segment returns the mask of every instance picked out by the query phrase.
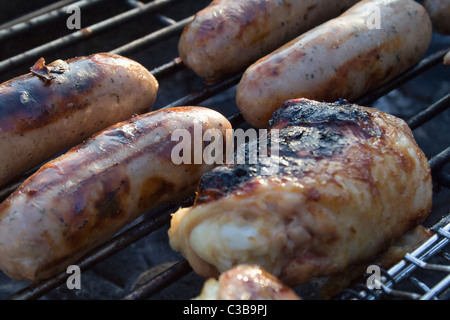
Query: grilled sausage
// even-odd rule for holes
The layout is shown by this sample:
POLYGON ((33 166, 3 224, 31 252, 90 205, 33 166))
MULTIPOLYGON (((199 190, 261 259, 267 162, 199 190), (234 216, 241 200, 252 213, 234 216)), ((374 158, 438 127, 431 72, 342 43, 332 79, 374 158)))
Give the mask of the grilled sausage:
POLYGON ((430 168, 427 159, 414 140, 412 132, 404 121, 375 109, 361 107, 344 102, 324 103, 302 99, 288 101, 272 117, 268 140, 260 139, 259 145, 273 143, 275 139, 279 141, 279 151, 258 159, 257 163, 232 163, 214 168, 201 178, 194 206, 179 209, 172 217, 169 238, 171 247, 182 254, 197 273, 207 278, 214 277, 239 264, 257 264, 291 287, 308 281, 314 277, 323 277, 342 272, 352 265, 365 262, 384 250, 403 234, 423 221, 429 214, 432 202, 432 184, 430 168), (266 168, 277 168, 268 174, 266 168))
POLYGON ((446 35, 450 34, 450 0, 423 0, 423 4, 430 16, 436 31, 442 34, 446 34, 446 35))
POLYGON ((185 65, 192 69, 208 83, 213 83, 228 75, 243 71, 253 62, 304 32, 338 15, 358 1, 356 0, 301 0, 264 0, 215 0, 207 7, 196 14, 194 20, 184 29, 179 42, 179 54, 185 65))
POLYGON ((218 280, 211 278, 206 281, 204 285, 201 294, 194 300, 300 300, 300 298, 292 289, 288 287, 278 279, 257 265, 239 265, 221 274, 218 280))
POLYGON ((329 21, 309 31, 251 65, 244 74, 237 88, 236 102, 245 119, 255 127, 266 127, 272 114, 286 100, 296 98, 307 98, 321 101, 334 102, 341 98, 352 101, 393 78, 417 63, 430 45, 432 33, 430 19, 424 8, 413 0, 366 0, 358 3, 339 17, 329 21), (377 19, 382 25, 378 30, 377 19))
POLYGON ((30 73, 13 79, 0 85, 0 161, 0 185, 4 185, 18 175, 38 165, 56 155, 81 142, 93 134, 115 123, 129 119, 132 115, 150 111, 156 98, 158 83, 148 70, 136 62, 120 56, 107 53, 99 53, 66 61, 58 60, 47 65, 42 57, 32 68, 30 73))
POLYGON ((185 129, 192 133, 197 126, 200 133, 215 129, 222 133, 231 127, 227 119, 217 112, 201 107, 181 107, 151 112, 114 125, 96 134, 86 141, 44 165, 0 205, 0 268, 13 279, 33 281, 47 277, 75 262, 88 251, 102 243, 146 210, 183 196, 194 191, 198 179, 215 164, 198 164, 173 164, 171 152, 177 142, 170 139, 175 129, 185 129))

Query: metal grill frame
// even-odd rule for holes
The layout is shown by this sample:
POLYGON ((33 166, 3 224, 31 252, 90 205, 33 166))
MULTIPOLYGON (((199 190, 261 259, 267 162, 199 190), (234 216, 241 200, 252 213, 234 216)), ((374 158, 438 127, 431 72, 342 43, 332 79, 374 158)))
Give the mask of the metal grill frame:
MULTIPOLYGON (((52 41, 48 42, 0 62, 0 74, 34 60, 48 53, 84 40, 139 16, 151 15, 161 23, 162 28, 139 39, 134 40, 109 52, 126 56, 180 34, 182 30, 194 17, 189 16, 182 20, 176 21, 159 13, 160 10, 180 0, 156 0, 145 3, 133 0, 122 0, 129 6, 130 10, 52 41)), ((427 261, 432 257, 444 251, 449 244, 450 218, 445 218, 433 228, 435 235, 389 270, 385 270, 381 289, 377 291, 371 290, 362 284, 346 290, 336 298, 341 299, 358 299, 370 300, 391 298, 412 299, 435 299, 450 286, 450 274, 434 287, 428 287, 419 280, 414 283, 424 292, 420 294, 412 292, 396 290, 395 286, 410 275, 416 269, 437 269, 448 273, 450 266, 436 265, 427 261)), ((124 231, 93 251, 77 263, 83 272, 88 269, 169 223, 171 213, 181 206, 192 204, 193 196, 183 202, 160 208, 149 217, 124 231)), ((0 26, 0 42, 28 29, 38 27, 66 14, 67 7, 72 4, 85 8, 105 0, 93 0, 67 1, 57 2, 42 9, 0 26)), ((147 299, 192 271, 186 260, 182 259, 145 284, 121 298, 127 300, 147 299)), ((385 85, 354 103, 368 106, 380 98, 440 63, 449 47, 425 57, 417 66, 385 85)), ((242 74, 238 74, 217 84, 204 87, 168 104, 164 108, 198 104, 238 84, 242 74)), ((68 277, 68 273, 61 273, 49 279, 30 285, 11 296, 10 299, 26 300, 39 298, 64 283, 68 277)), ((406 121, 412 131, 450 108, 450 93, 406 121)), ((450 146, 429 160, 434 180, 440 185, 450 189, 450 175, 443 169, 450 161, 450 146)), ((184 68, 183 61, 178 57, 150 71, 159 81, 168 75, 175 73, 184 68)), ((235 128, 245 122, 239 112, 227 118, 235 128)), ((0 198, 4 198, 16 188, 22 180, 0 191, 0 198)), ((450 260, 448 253, 444 252, 447 262, 450 260)), ((34 171, 26 173, 24 178, 34 171)))

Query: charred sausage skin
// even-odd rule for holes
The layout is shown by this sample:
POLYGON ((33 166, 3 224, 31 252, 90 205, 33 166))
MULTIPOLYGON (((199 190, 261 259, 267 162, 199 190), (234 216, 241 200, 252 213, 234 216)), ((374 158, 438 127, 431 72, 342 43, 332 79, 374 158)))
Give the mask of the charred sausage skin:
POLYGON ((210 129, 219 130, 225 138, 225 130, 232 128, 227 119, 217 112, 201 107, 181 107, 152 112, 109 127, 61 156, 45 164, 0 205, 0 268, 13 279, 34 281, 45 278, 74 262, 87 252, 105 241, 145 211, 172 200, 178 200, 194 191, 197 182, 203 173, 212 168, 213 164, 187 164, 175 165, 171 158, 171 151, 177 142, 170 140, 174 129, 185 129, 191 132, 196 124, 200 124, 203 131, 210 129))
POLYGON ((158 82, 148 70, 137 62, 124 57, 108 53, 100 53, 76 58, 65 61, 58 60, 45 66, 45 59, 40 59, 31 69, 30 73, 12 79, 0 85, 0 151, 8 150, 0 154, 0 185, 4 185, 17 176, 90 137, 93 134, 115 123, 129 119, 132 115, 144 113, 151 110, 158 91, 158 82))
POLYGON ((357 0, 304 0, 300 1, 296 0, 215 0, 207 7, 196 14, 194 20, 184 29, 179 42, 179 54, 186 66, 193 70, 209 84, 213 83, 229 75, 242 71, 252 63, 295 37, 327 20, 337 16, 357 2, 357 0))
POLYGON ((363 0, 338 17, 331 20, 303 34, 272 53, 260 59, 246 70, 237 88, 236 102, 245 119, 255 127, 266 127, 272 114, 285 100, 297 98, 306 98, 321 101, 334 102, 341 98, 352 101, 383 84, 418 63, 430 45, 432 33, 431 22, 426 10, 417 2, 410 0, 363 0), (372 18, 376 18, 372 8, 380 8, 380 28, 371 25, 372 18))

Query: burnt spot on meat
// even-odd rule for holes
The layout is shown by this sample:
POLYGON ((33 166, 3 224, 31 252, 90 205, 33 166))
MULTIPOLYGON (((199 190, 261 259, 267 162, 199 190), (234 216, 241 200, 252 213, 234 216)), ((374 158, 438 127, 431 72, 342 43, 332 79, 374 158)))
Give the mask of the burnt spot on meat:
MULTIPOLYGON (((362 160, 356 155, 349 159, 350 150, 360 141, 383 137, 382 131, 372 120, 368 112, 343 100, 332 104, 328 103, 321 103, 304 99, 298 99, 285 102, 282 108, 275 112, 270 122, 270 130, 278 129, 278 155, 268 152, 267 156, 259 157, 257 163, 252 164, 249 160, 251 150, 255 150, 254 143, 259 151, 258 143, 267 143, 269 152, 274 144, 274 135, 271 130, 267 138, 247 143, 245 150, 245 163, 238 163, 236 153, 233 164, 217 167, 203 175, 199 185, 196 205, 218 199, 232 192, 248 191, 258 185, 258 181, 276 178, 282 181, 301 179, 316 170, 321 161, 326 161, 337 157, 342 158, 342 162, 355 161, 348 168, 357 168, 357 172, 348 172, 353 178, 358 179, 371 180, 367 175, 370 165, 370 159, 364 162, 365 156, 362 160), (275 173, 268 175, 263 172, 272 172, 271 168, 277 168, 275 173)), ((319 198, 319 194, 313 194, 311 198, 319 198)))
POLYGON ((204 203, 218 199, 230 193, 234 188, 247 182, 253 177, 257 177, 257 172, 252 172, 252 168, 244 166, 238 165, 234 167, 226 166, 220 166, 204 174, 199 185, 198 195, 195 201, 195 204, 199 204, 204 203))
POLYGON ((118 165, 100 176, 94 175, 80 184, 78 188, 68 190, 70 194, 66 199, 73 199, 66 205, 71 205, 73 209, 59 213, 55 212, 55 218, 60 221, 62 228, 62 233, 66 247, 77 250, 80 248, 80 244, 87 243, 86 239, 92 239, 93 242, 99 241, 96 230, 103 230, 116 221, 123 220, 126 213, 126 206, 130 193, 130 181, 118 165), (95 189, 95 193, 88 192, 95 189))
POLYGON ((91 92, 105 76, 104 71, 99 64, 88 58, 82 58, 69 60, 65 64, 68 69, 52 72, 51 64, 44 71, 43 67, 36 71, 10 80, 0 85, 0 125, 4 131, 19 132, 26 132, 53 122, 63 117, 68 117, 78 110, 88 107, 92 103, 84 98, 91 92))
MULTIPOLYGON (((206 19, 206 20, 202 22, 202 24, 198 27, 196 35, 197 39, 200 43, 206 43, 209 39, 214 38, 221 35, 223 33, 224 29, 224 21, 220 19, 206 19)), ((188 29, 187 28, 184 32, 186 33, 188 29)))
POLYGON ((295 127, 296 126, 327 126, 329 133, 334 127, 345 126, 351 126, 353 132, 368 137, 381 137, 383 133, 379 127, 372 122, 371 115, 366 111, 350 103, 346 100, 342 99, 333 103, 327 103, 314 101, 307 99, 293 99, 284 102, 279 110, 275 111, 269 123, 269 128, 272 129, 287 126, 295 127))
POLYGON ((176 189, 174 184, 161 177, 151 177, 144 181, 143 185, 142 185, 139 197, 138 206, 141 211, 147 210, 151 207, 158 203, 165 197, 173 193, 176 189))
POLYGON ((114 218, 124 213, 121 203, 123 200, 124 196, 128 195, 130 191, 130 184, 128 178, 123 178, 120 183, 120 185, 117 185, 108 181, 103 181, 104 187, 104 196, 97 200, 94 204, 94 206, 97 210, 100 218, 114 218))
POLYGON ((61 60, 57 60, 49 65, 45 65, 45 58, 40 58, 30 69, 31 73, 40 77, 45 80, 50 81, 56 78, 57 75, 62 74, 69 71, 70 69, 68 65, 65 61, 61 60))

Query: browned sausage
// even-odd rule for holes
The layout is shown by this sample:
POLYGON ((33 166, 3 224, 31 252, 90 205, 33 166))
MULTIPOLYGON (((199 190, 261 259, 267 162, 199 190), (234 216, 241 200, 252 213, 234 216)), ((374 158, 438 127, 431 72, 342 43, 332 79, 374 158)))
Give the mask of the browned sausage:
POLYGON ((156 98, 159 83, 146 68, 134 61, 117 55, 106 53, 99 53, 66 61, 58 60, 47 65, 42 58, 31 68, 31 72, 8 81, 0 85, 0 164, 0 185, 3 185, 18 175, 40 164, 56 154, 64 151, 99 131, 115 123, 128 119, 133 115, 150 111, 156 98))
MULTIPOLYGON (((145 211, 172 200, 177 200, 193 191, 201 175, 214 166, 204 163, 175 165, 172 159, 172 151, 178 142, 170 140, 175 129, 184 129, 192 133, 197 123, 201 134, 210 129, 218 130, 224 138, 226 130, 231 128, 228 120, 216 111, 200 107, 182 107, 151 112, 109 127, 68 152, 44 165, 0 205, 0 268, 13 279, 33 281, 47 277, 75 262, 92 248, 101 244, 145 211)), ((195 133, 189 141, 194 144, 195 133)))
POLYGON ((364 94, 374 89, 405 71, 420 61, 431 43, 432 30, 430 19, 425 9, 414 0, 363 0, 339 17, 329 21, 309 31, 256 62, 246 70, 237 88, 236 102, 244 117, 249 123, 257 127, 266 127, 272 114, 286 100, 296 98, 307 98, 321 101, 334 102, 341 98, 353 101, 364 94), (381 23, 378 27, 376 19, 381 23))
POLYGON ((228 75, 242 71, 259 58, 269 53, 293 38, 327 20, 337 16, 358 1, 356 0, 281 0, 215 0, 207 7, 196 14, 194 20, 184 29, 179 42, 179 54, 186 66, 192 69, 208 83, 212 83, 228 75))

